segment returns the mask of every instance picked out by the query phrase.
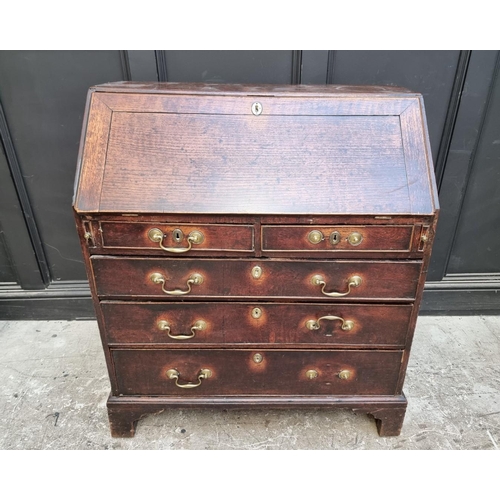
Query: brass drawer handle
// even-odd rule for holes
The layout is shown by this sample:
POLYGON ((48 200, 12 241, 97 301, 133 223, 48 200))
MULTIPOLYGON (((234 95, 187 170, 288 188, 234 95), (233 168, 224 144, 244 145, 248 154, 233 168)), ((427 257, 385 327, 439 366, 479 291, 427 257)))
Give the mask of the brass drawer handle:
POLYGON ((320 324, 320 320, 338 320, 342 322, 341 329, 345 331, 349 331, 353 329, 355 323, 351 320, 345 320, 341 317, 337 316, 329 315, 321 317, 316 320, 311 319, 306 322, 306 327, 310 330, 319 330, 321 325, 320 324))
POLYGON ((175 369, 170 369, 165 373, 169 379, 174 380, 177 387, 185 389, 189 389, 199 387, 204 379, 209 379, 212 375, 212 371, 209 369, 200 369, 198 376, 198 383, 194 383, 190 382, 183 384, 179 384, 178 379, 179 381, 180 373, 175 369))
POLYGON ((165 251, 172 253, 184 253, 188 251, 192 248, 192 244, 199 244, 203 242, 204 238, 203 234, 198 231, 193 231, 189 234, 187 238, 188 246, 184 248, 167 247, 163 246, 163 240, 165 236, 161 230, 157 228, 153 228, 149 230, 148 235, 149 239, 153 242, 159 243, 159 247, 165 251))
POLYGON ((190 339, 195 337, 196 331, 200 331, 206 329, 206 322, 202 320, 197 320, 191 328, 191 335, 182 334, 172 335, 171 330, 170 324, 165 320, 161 320, 156 324, 160 330, 165 331, 170 338, 177 340, 183 340, 190 339))
POLYGON ((326 283, 324 277, 320 275, 314 275, 311 280, 312 284, 322 286, 321 292, 325 295, 331 297, 341 297, 349 295, 352 287, 358 287, 361 285, 362 281, 361 277, 357 276, 358 275, 353 276, 348 279, 348 291, 343 293, 341 292, 325 292, 326 283))
POLYGON ((153 273, 149 276, 151 281, 156 284, 161 284, 163 292, 167 294, 176 296, 189 294, 191 291, 191 285, 201 285, 203 282, 203 276, 197 273, 193 273, 189 278, 186 283, 188 290, 181 290, 177 289, 171 290, 166 290, 165 287, 166 280, 164 276, 160 273, 153 273))

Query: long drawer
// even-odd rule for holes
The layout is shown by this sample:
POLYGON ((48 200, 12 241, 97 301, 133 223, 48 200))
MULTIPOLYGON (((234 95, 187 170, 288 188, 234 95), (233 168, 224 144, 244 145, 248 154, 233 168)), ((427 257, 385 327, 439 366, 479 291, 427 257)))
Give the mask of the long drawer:
POLYGON ((421 261, 368 261, 344 260, 314 261, 284 260, 182 259, 126 258, 118 257, 92 256, 92 260, 98 295, 102 298, 152 298, 168 300, 198 298, 246 298, 338 300, 345 301, 374 300, 378 301, 397 300, 411 300, 415 298, 421 267, 421 261))
POLYGON ((119 395, 181 395, 185 397, 195 397, 199 395, 312 395, 317 394, 340 395, 393 395, 396 391, 403 351, 297 351, 209 350, 168 350, 164 349, 146 350, 113 349, 112 353, 119 395))
POLYGON ((172 347, 191 345, 204 346, 222 344, 230 346, 238 345, 267 344, 267 348, 287 345, 327 347, 346 346, 351 348, 404 347, 410 317, 413 309, 412 305, 328 304, 314 304, 201 302, 145 303, 102 301, 101 303, 108 342, 112 344, 167 344, 172 347))

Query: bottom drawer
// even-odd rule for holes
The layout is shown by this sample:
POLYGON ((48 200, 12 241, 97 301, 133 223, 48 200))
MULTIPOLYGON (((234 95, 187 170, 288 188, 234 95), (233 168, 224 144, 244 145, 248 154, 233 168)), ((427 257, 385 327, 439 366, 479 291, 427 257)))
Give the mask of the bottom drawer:
POLYGON ((112 349, 119 395, 182 395, 188 397, 206 395, 395 395, 403 351, 368 351, 340 350, 318 351, 222 350, 112 349))

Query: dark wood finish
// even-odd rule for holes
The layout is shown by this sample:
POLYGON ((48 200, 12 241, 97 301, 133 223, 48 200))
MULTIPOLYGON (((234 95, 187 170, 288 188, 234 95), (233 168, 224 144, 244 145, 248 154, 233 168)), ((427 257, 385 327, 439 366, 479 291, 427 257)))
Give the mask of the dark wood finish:
MULTIPOLYGON (((378 100, 372 89, 359 89, 359 97, 343 88, 334 93, 327 87, 320 95, 321 87, 314 89, 322 98, 308 96, 298 100, 300 89, 291 97, 269 97, 270 87, 242 87, 232 92, 251 92, 252 96, 223 95, 224 86, 216 96, 213 87, 191 85, 184 88, 184 93, 197 88, 198 95, 177 95, 179 85, 164 83, 154 87, 164 95, 93 93, 87 132, 93 139, 84 150, 81 179, 75 206, 79 212, 114 212, 118 203, 121 211, 166 213, 331 214, 339 213, 364 214, 370 213, 385 214, 432 213, 437 199, 435 186, 430 183, 425 138, 421 128, 422 117, 421 102, 417 96, 382 89, 378 100), (258 99, 265 111, 259 116, 252 115, 251 106, 258 99), (384 183, 377 182, 378 176, 384 176, 384 183), (138 174, 147 169, 148 176, 138 174), (103 140, 108 146, 98 147, 103 140)), ((124 84, 123 90, 135 88, 124 84)))
POLYGON ((211 346, 262 345, 267 344, 265 348, 282 346, 291 347, 344 347, 357 348, 404 347, 412 305, 301 304, 300 308, 289 303, 230 303, 226 302, 210 303, 205 302, 185 303, 131 303, 101 301, 108 344, 169 344, 169 348, 191 345, 211 346), (166 332, 159 329, 158 322, 162 320, 169 322, 172 335, 191 335, 190 328, 199 320, 206 321, 206 329, 197 332, 193 338, 177 340, 169 337, 166 332), (341 317, 354 323, 351 331, 342 331, 340 320, 320 322, 320 330, 311 330, 306 327, 307 320, 316 320, 327 315, 341 317), (251 315, 255 307, 260 308, 261 316, 257 318, 251 315))
POLYGON ((246 409, 267 409, 312 408, 341 410, 346 409, 352 410, 356 413, 367 413, 374 416, 380 436, 393 436, 399 434, 407 404, 406 397, 402 394, 397 396, 339 396, 333 398, 329 396, 234 396, 186 398, 181 396, 157 397, 137 397, 123 396, 117 397, 110 395, 107 402, 112 437, 134 437, 138 421, 147 415, 160 413, 171 408, 214 408, 231 410, 246 409))
POLYGON ((264 253, 289 252, 307 252, 311 257, 318 253, 325 253, 336 254, 340 252, 348 252, 360 257, 367 252, 403 252, 403 256, 407 258, 410 251, 416 250, 412 248, 413 226, 365 226, 340 225, 332 226, 262 226, 262 249, 264 253), (320 231, 325 239, 318 243, 313 243, 307 238, 313 230, 320 231), (362 237, 361 243, 355 245, 349 244, 348 237, 353 233, 359 233, 362 237), (339 240, 334 245, 330 240, 330 235, 335 232, 339 233, 339 240))
POLYGON ((118 395, 182 395, 186 397, 228 395, 321 395, 395 395, 401 360, 402 351, 393 350, 381 351, 317 351, 215 350, 179 350, 157 349, 153 350, 129 349, 111 349, 118 385, 118 395), (199 371, 204 368, 211 370, 213 374, 194 389, 184 389, 177 386, 174 380, 170 380, 166 374, 169 369, 176 369, 179 373, 179 384, 196 383, 199 371), (338 375, 342 370, 350 370, 350 379, 341 380, 338 375), (306 375, 306 371, 314 369, 319 375, 311 381, 306 375), (261 354, 263 360, 257 364, 252 357, 257 353, 261 354))
POLYGON ((406 405, 398 408, 380 409, 370 412, 371 415, 375 418, 378 432, 380 436, 388 437, 393 436, 399 436, 401 432, 402 427, 406 411, 406 405))
POLYGON ((350 97, 354 95, 379 95, 383 96, 392 95, 400 95, 404 97, 417 94, 403 87, 391 86, 363 85, 282 85, 257 83, 252 85, 233 83, 228 84, 204 82, 169 82, 167 87, 164 83, 150 82, 125 82, 114 82, 104 83, 93 88, 96 92, 109 93, 158 94, 171 93, 181 95, 208 95, 213 94, 222 96, 233 95, 242 96, 255 95, 293 97, 327 97, 333 95, 342 95, 350 97))
POLYGON ((320 286, 311 284, 312 276, 322 275, 326 282, 325 292, 348 292, 348 278, 358 275, 362 278, 361 286, 351 288, 349 295, 335 299, 349 302, 362 300, 409 301, 415 299, 421 264, 417 261, 374 261, 336 260, 322 261, 250 260, 166 259, 124 258, 93 256, 91 260, 97 286, 97 294, 103 298, 152 298, 175 301, 178 297, 164 293, 161 284, 154 284, 149 277, 154 273, 159 273, 166 278, 165 289, 169 291, 177 289, 187 290, 187 281, 194 272, 203 276, 203 284, 192 286, 190 293, 183 296, 184 300, 204 298, 241 298, 254 297, 264 299, 287 299, 332 301, 332 298, 323 294, 320 286), (252 269, 258 265, 262 270, 262 276, 258 279, 252 278, 252 269))
POLYGON ((122 83, 96 87, 89 92, 89 112, 74 208, 111 381, 112 396, 107 403, 113 436, 133 436, 137 420, 148 413, 175 407, 251 407, 336 406, 373 414, 381 435, 399 434, 407 405, 402 389, 436 226, 438 203, 421 96, 400 89, 305 86, 291 87, 122 83), (206 235, 203 243, 182 254, 167 252, 148 239, 148 231, 155 226, 164 233, 164 246, 186 248, 185 236, 194 229, 206 235), (321 230, 327 238, 337 229, 341 241, 333 251, 326 240, 314 246, 307 238, 312 230, 321 230), (179 371, 179 384, 202 382, 198 387, 182 388, 166 374, 170 368, 179 371), (323 276, 325 292, 349 293, 344 296, 328 296, 312 281, 313 275, 323 276), (360 232, 363 239, 358 247, 345 241, 350 232, 360 232), (254 117, 250 107, 256 100, 263 105, 263 114, 254 117), (181 229, 185 239, 177 243, 172 240, 172 230, 181 229), (203 276, 202 284, 187 285, 194 272, 203 276), (361 286, 349 288, 348 280, 354 276, 361 276, 361 286), (198 379, 201 368, 211 370, 210 378, 198 379), (307 328, 308 319, 322 323, 317 330, 307 328), (162 275, 164 284, 150 280, 154 272, 162 275), (169 331, 159 328, 159 321, 168 321, 169 331), (340 328, 348 321, 354 322, 351 331, 340 328), (342 370, 350 371, 346 381, 338 376, 342 370), (307 370, 317 370, 318 377, 307 377, 307 370), (205 328, 191 329, 202 319, 205 328), (195 332, 193 338, 174 338, 195 332), (188 291, 180 296, 166 291, 188 291), (259 265, 260 277, 251 272, 259 265))
MULTIPOLYGON (((182 224, 169 225, 153 223, 115 222, 101 222, 99 230, 102 240, 102 247, 116 251, 124 249, 135 249, 143 252, 153 250, 158 254, 167 256, 172 254, 160 248, 158 243, 151 241, 147 233, 153 228, 157 228, 166 235, 162 243, 164 247, 182 249, 188 247, 187 238, 192 231, 197 231, 203 234, 203 241, 199 244, 193 244, 189 255, 210 255, 210 253, 219 251, 252 254, 254 250, 254 228, 248 225, 182 224), (182 231, 182 240, 178 242, 174 240, 174 233, 176 229, 182 231)), ((177 256, 188 255, 187 251, 186 254, 179 254, 177 256)))

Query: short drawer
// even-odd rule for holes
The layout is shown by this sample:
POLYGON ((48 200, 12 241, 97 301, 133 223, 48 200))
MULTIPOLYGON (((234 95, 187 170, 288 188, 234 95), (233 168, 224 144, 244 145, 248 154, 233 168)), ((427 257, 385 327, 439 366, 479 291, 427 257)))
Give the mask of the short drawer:
POLYGON ((192 255, 202 255, 221 252, 228 253, 252 253, 254 249, 254 229, 252 225, 232 224, 167 224, 136 222, 100 222, 100 232, 102 236, 102 249, 138 250, 144 252, 174 256, 192 255))
POLYGON ((414 225, 374 225, 352 226, 348 225, 326 226, 292 225, 263 225, 262 230, 262 253, 299 253, 303 252, 312 255, 316 253, 333 253, 348 252, 362 256, 363 253, 398 252, 403 256, 411 251, 413 238, 414 225))
POLYGON ((409 323, 413 307, 409 305, 329 304, 245 303, 214 302, 188 303, 177 302, 169 303, 145 303, 101 301, 107 339, 110 344, 166 344, 177 347, 188 345, 216 346, 222 344, 229 346, 261 345, 266 344, 269 349, 287 346, 370 348, 383 347, 404 347, 409 323))
POLYGON ((213 260, 132 258, 92 256, 92 262, 98 293, 102 298, 151 298, 167 300, 199 298, 266 298, 273 299, 286 298, 348 301, 369 300, 414 300, 420 275, 421 261, 405 261, 331 260, 327 261, 255 260, 211 259, 213 260))
POLYGON ((214 350, 112 349, 118 395, 181 395, 187 397, 195 397, 201 395, 314 395, 318 394, 339 395, 395 395, 402 359, 402 351, 322 351, 214 350))

